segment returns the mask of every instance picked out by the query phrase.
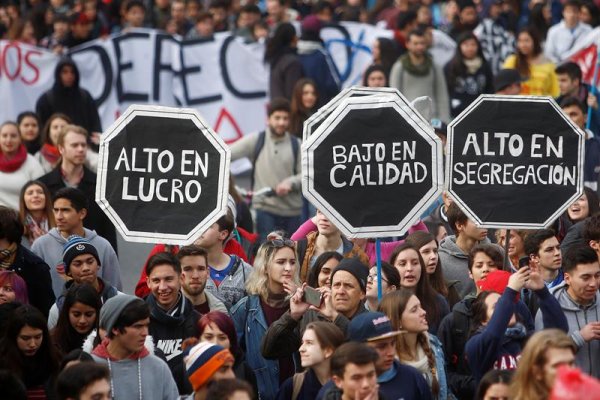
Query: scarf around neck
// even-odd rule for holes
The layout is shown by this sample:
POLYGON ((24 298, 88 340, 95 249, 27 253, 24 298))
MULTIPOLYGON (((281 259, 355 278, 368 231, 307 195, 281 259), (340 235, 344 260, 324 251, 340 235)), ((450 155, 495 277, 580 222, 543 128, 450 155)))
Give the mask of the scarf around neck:
POLYGON ((44 217, 41 222, 38 224, 35 220, 31 215, 32 214, 27 213, 25 217, 25 223, 27 230, 27 236, 32 244, 36 239, 45 234, 48 233, 49 228, 48 219, 44 217))
POLYGON ((27 158, 27 151, 25 145, 21 144, 18 149, 15 155, 9 159, 4 153, 0 152, 0 172, 11 173, 17 171, 25 162, 27 158))
POLYGON ((406 53, 400 57, 400 60, 403 68, 412 75, 419 76, 426 76, 430 71, 433 66, 433 62, 430 55, 426 53, 423 64, 418 65, 414 65, 412 62, 408 53, 406 53))
POLYGON ((12 243, 9 247, 0 251, 0 269, 5 270, 10 268, 14 262, 16 255, 17 243, 12 243))
POLYGON ((58 161, 60 157, 59 149, 55 146, 47 143, 45 143, 42 147, 40 151, 45 160, 49 162, 52 166, 55 166, 58 161))

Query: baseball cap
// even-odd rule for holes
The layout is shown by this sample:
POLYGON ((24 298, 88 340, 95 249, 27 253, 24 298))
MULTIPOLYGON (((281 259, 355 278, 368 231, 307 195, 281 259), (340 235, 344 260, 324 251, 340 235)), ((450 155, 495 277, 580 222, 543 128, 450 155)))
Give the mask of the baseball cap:
POLYGON ((396 336, 402 333, 402 331, 397 331, 392 328, 391 322, 387 316, 380 312, 365 312, 354 317, 350 322, 347 329, 347 334, 350 341, 365 342, 375 341, 396 336))

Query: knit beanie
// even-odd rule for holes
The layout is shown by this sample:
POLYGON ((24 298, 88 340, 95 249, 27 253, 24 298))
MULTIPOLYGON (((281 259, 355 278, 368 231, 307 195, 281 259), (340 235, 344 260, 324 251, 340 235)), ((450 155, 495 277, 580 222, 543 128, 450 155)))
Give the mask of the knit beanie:
POLYGON ((369 268, 358 259, 356 258, 343 258, 340 262, 334 269, 331 275, 331 282, 335 274, 339 271, 346 271, 353 275, 357 280, 363 292, 366 292, 366 284, 369 272, 369 268))
POLYGON ((65 268, 65 271, 68 275, 69 271, 71 262, 72 264, 73 259, 80 255, 85 254, 91 254, 96 260, 100 267, 100 262, 99 258, 98 253, 95 247, 86 239, 76 235, 72 235, 68 237, 66 244, 63 247, 63 260, 65 268))
POLYGON ((99 327, 106 330, 107 333, 111 332, 114 325, 125 308, 131 303, 140 299, 138 297, 125 294, 119 294, 105 301, 100 311, 99 327))
POLYGON ((194 391, 198 391, 202 387, 206 385, 216 372, 228 361, 234 362, 234 358, 230 351, 219 345, 208 342, 200 342, 189 350, 188 354, 184 356, 186 372, 194 391))

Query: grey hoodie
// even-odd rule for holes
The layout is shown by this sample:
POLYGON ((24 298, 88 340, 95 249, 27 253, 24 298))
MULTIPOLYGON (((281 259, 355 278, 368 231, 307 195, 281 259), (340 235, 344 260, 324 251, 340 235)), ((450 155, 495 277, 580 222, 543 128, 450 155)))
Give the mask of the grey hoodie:
MULTIPOLYGON (((583 372, 600 379, 600 340, 593 340, 586 343, 581 335, 580 330, 585 327, 588 323, 593 322, 600 321, 600 296, 596 295, 594 302, 587 306, 582 306, 575 302, 567 292, 568 287, 565 282, 549 290, 557 299, 567 319, 569 327, 569 334, 575 343, 578 349, 576 356, 576 364, 583 372)), ((543 329, 542 315, 541 310, 536 314, 535 323, 536 330, 543 329)))
MULTIPOLYGON (((463 252, 456 243, 456 235, 450 235, 442 240, 439 247, 439 255, 445 281, 458 281, 456 288, 462 298, 476 290, 475 284, 469 275, 468 262, 468 255, 463 252)), ((488 238, 480 243, 490 243, 488 238)))
MULTIPOLYGON (((38 238, 34 243, 31 250, 48 264, 50 268, 53 290, 57 299, 62 292, 65 281, 57 272, 56 266, 63 262, 63 247, 67 240, 60 233, 57 228, 54 228, 46 234, 38 238)), ((119 261, 112 247, 108 241, 97 234, 95 231, 84 228, 85 233, 85 237, 97 250, 100 260, 101 266, 97 275, 107 283, 115 287, 122 292, 122 286, 119 261)))

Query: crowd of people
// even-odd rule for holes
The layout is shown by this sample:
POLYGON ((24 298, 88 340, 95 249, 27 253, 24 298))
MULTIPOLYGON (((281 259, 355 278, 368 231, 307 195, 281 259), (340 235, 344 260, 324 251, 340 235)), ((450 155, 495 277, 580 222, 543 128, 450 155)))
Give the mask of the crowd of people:
POLYGON ((600 168, 600 114, 596 92, 584 83, 581 68, 567 57, 600 20, 596 2, 544 0, 453 0, 436 2, 407 0, 289 2, 281 0, 235 2, 227 0, 8 1, 0 2, 0 38, 42 46, 64 56, 56 67, 54 85, 37 100, 35 108, 0 124, 0 397, 8 399, 340 399, 349 400, 398 399, 549 399, 560 366, 571 366, 600 379, 600 201, 597 193, 600 168), (300 146, 304 121, 341 91, 341 77, 319 33, 323 27, 343 21, 371 23, 393 31, 372 44, 372 63, 364 72, 363 86, 396 88, 410 100, 427 95, 431 100, 430 121, 443 141, 446 125, 482 93, 553 96, 568 117, 585 132, 584 192, 548 230, 487 230, 479 228, 446 194, 405 233, 381 243, 381 280, 378 274, 375 240, 346 238, 334 223, 302 197, 300 146), (159 29, 186 39, 209 38, 217 32, 230 32, 248 42, 265 42, 264 62, 269 66, 269 100, 265 131, 247 134, 231 145, 231 158, 251 160, 251 205, 230 181, 228 211, 189 245, 155 245, 149 255, 140 256, 140 277, 133 293, 126 293, 122 285, 115 228, 95 202, 97 151, 102 125, 92 95, 80 86, 77 65, 67 57, 69 48, 109 34, 143 27, 159 29), (442 34, 455 42, 456 53, 442 62, 430 54, 442 34))

